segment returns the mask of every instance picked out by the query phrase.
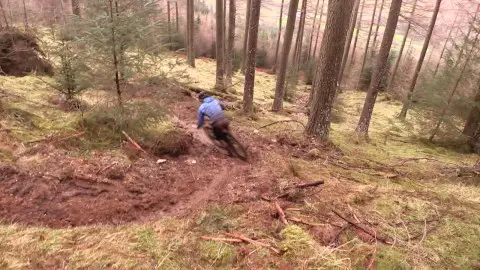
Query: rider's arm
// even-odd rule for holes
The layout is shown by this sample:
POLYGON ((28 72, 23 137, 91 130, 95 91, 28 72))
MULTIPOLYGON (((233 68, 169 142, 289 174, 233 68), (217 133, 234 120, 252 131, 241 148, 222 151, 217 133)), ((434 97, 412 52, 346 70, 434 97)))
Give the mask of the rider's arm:
POLYGON ((201 128, 203 126, 204 122, 204 116, 205 116, 203 112, 203 108, 202 106, 198 109, 197 116, 197 128, 201 128))

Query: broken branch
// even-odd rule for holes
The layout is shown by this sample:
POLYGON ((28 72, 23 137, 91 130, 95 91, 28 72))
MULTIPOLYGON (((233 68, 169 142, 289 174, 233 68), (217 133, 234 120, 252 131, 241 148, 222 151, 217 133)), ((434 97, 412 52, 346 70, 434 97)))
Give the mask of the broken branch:
POLYGON ((322 226, 322 224, 311 223, 295 217, 288 217, 287 220, 294 222, 300 223, 303 224, 310 226, 322 226))
POLYGON ((274 252, 278 254, 280 254, 280 251, 277 249, 268 244, 263 243, 246 237, 245 236, 232 233, 225 232, 224 234, 231 237, 242 240, 243 241, 251 244, 268 248, 274 252))
POLYGON ((221 238, 205 236, 201 236, 201 239, 206 240, 212 241, 225 242, 235 243, 239 243, 243 242, 242 240, 233 238, 221 238))
POLYGON ((148 155, 148 152, 146 151, 135 141, 124 131, 122 129, 122 133, 132 145, 142 152, 148 155))
POLYGON ((274 125, 280 123, 293 122, 301 124, 305 129, 305 125, 301 122, 297 120, 279 120, 281 121, 276 121, 272 123, 262 126, 257 129, 258 130, 274 125))
POLYGON ((284 212, 278 203, 279 202, 275 202, 275 207, 279 215, 280 220, 286 225, 288 225, 288 220, 287 222, 286 216, 284 212))
POLYGON ((318 186, 325 183, 324 182, 323 180, 317 180, 319 181, 315 181, 307 183, 303 183, 288 187, 284 188, 286 189, 299 188, 304 188, 318 186))

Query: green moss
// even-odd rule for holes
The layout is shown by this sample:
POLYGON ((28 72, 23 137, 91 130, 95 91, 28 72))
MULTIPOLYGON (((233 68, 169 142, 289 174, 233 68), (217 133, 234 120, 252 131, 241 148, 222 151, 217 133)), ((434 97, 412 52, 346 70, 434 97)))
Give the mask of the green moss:
POLYGON ((236 249, 232 246, 222 242, 218 242, 206 241, 200 243, 199 252, 200 250, 200 256, 210 264, 219 267, 225 267, 234 263, 237 257, 237 253, 236 249))
POLYGON ((298 226, 294 225, 289 225, 283 229, 280 234, 282 238, 280 245, 280 247, 286 257, 292 259, 299 259, 306 256, 311 256, 313 250, 314 242, 310 235, 298 226))
POLYGON ((407 262, 406 255, 399 252, 393 249, 389 248, 383 248, 378 252, 376 261, 377 265, 376 264, 376 269, 384 269, 395 270, 410 269, 413 267, 407 262))

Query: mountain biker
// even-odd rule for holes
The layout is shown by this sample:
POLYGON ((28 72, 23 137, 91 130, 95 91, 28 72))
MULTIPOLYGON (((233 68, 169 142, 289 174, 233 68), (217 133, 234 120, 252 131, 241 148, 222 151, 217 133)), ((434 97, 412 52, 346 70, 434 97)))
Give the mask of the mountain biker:
POLYGON ((207 116, 212 122, 211 127, 212 125, 213 132, 217 140, 222 141, 226 141, 226 136, 229 131, 229 120, 225 116, 223 111, 225 108, 223 104, 218 100, 208 95, 203 91, 198 94, 199 99, 202 103, 198 110, 197 117, 198 115, 197 129, 202 128, 204 124, 204 117, 207 116))

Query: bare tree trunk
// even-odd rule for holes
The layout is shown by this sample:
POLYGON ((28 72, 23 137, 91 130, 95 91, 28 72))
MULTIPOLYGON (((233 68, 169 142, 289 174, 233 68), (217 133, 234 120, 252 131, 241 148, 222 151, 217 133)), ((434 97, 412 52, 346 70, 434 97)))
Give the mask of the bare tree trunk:
POLYGON ((380 8, 376 25, 376 28, 372 45, 372 54, 371 52, 372 57, 374 57, 376 48, 376 45, 378 34, 379 29, 381 21, 382 13, 384 4, 384 0, 382 0, 381 3, 380 8))
POLYGON ((301 13, 299 24, 299 27, 297 32, 297 36, 294 53, 293 57, 293 61, 295 76, 296 77, 299 70, 299 66, 301 55, 301 54, 303 43, 304 28, 306 17, 306 6, 307 2, 306 0, 302 0, 301 13))
POLYGON ((80 17, 81 17, 80 0, 71 0, 72 8, 72 13, 77 16, 80 17))
POLYGON ((362 111, 356 130, 356 133, 361 137, 368 138, 368 132, 373 110, 380 87, 382 78, 388 70, 387 71, 388 62, 388 58, 398 21, 398 18, 400 14, 402 0, 392 0, 383 38, 378 56, 376 60, 376 64, 374 69, 372 78, 362 111))
POLYGON ((411 98, 416 85, 417 80, 426 54, 436 21, 442 0, 437 0, 436 3, 429 27, 419 59, 417 63, 413 77, 408 90, 407 96, 404 102, 402 110, 398 118, 405 119, 406 117, 411 98))
POLYGON ((309 41, 307 59, 306 63, 310 63, 312 48, 313 42, 313 38, 315 27, 316 18, 318 13, 319 3, 320 5, 320 0, 317 0, 317 2, 315 10, 314 16, 311 33, 309 41))
POLYGON ((371 35, 373 27, 375 16, 377 4, 378 0, 375 0, 374 7, 374 11, 373 9, 369 30, 367 37, 367 42, 365 47, 363 59, 362 64, 360 71, 360 77, 361 77, 364 70, 365 65, 367 58, 370 40, 371 35))
POLYGON ((350 59, 350 66, 351 66, 355 63, 355 59, 356 47, 360 30, 361 30, 361 26, 362 20, 363 12, 365 5, 365 0, 363 0, 362 8, 361 9, 358 20, 357 32, 356 32, 353 46, 352 55, 350 59))
POLYGON ((246 18, 245 28, 243 46, 243 52, 241 68, 241 72, 244 73, 245 73, 245 69, 246 61, 248 39, 249 31, 250 16, 252 15, 250 14, 251 8, 251 1, 253 0, 245 0, 247 1, 246 18))
POLYGON ((234 47, 235 35, 235 31, 236 1, 234 0, 230 0, 229 5, 229 16, 228 35, 227 58, 226 79, 227 83, 226 81, 227 86, 231 86, 232 84, 233 70, 233 55, 234 47))
POLYGON ((280 64, 277 76, 275 92, 275 96, 272 108, 273 111, 281 111, 283 108, 283 102, 285 90, 286 73, 289 56, 295 25, 296 17, 296 13, 298 8, 298 4, 299 0, 290 0, 287 22, 282 49, 282 54, 280 60, 280 64))
POLYGON ((387 90, 390 90, 393 85, 396 74, 403 55, 404 50, 411 26, 412 19, 416 8, 417 2, 417 0, 415 0, 412 9, 411 13, 410 18, 408 21, 407 28, 403 38, 400 50, 398 55, 396 61, 392 74, 390 77, 389 82, 388 80, 387 90))
POLYGON ((315 44, 314 49, 312 54, 312 58, 315 58, 316 56, 317 47, 319 38, 319 36, 321 29, 323 13, 324 8, 324 4, 325 0, 322 0, 322 4, 320 10, 319 26, 318 27, 315 40, 315 44))
POLYGON ((0 7, 2 11, 3 19, 4 17, 5 24, 7 28, 9 27, 9 23, 7 18, 6 13, 4 9, 4 7, 2 1, 0 0, 0 7))
POLYGON ((227 68, 227 62, 228 46, 228 34, 226 30, 227 30, 227 17, 226 19, 227 13, 227 0, 223 0, 223 25, 224 49, 224 69, 226 72, 227 68))
MULTIPOLYGON (((120 107, 121 105, 122 107, 122 95, 120 85, 119 63, 118 63, 116 37, 116 30, 114 21, 113 8, 113 0, 109 0, 110 21, 112 25, 111 27, 112 41, 112 50, 113 62, 115 74, 115 80, 117 95, 117 99, 120 107)), ((116 0, 114 4, 117 4, 116 0)))
POLYGON ((178 4, 176 0, 175 3, 175 12, 176 20, 175 18, 176 24, 176 32, 179 33, 179 21, 178 8, 178 4))
MULTIPOLYGON (((439 117, 436 125, 434 130, 429 138, 430 143, 434 138, 439 129, 440 126, 443 122, 443 118, 444 118, 447 111, 458 88, 458 86, 463 77, 464 73, 474 51, 476 43, 477 43, 480 32, 477 32, 475 39, 469 52, 467 57, 453 88, 449 96, 448 100, 439 117)), ((459 55, 459 60, 456 60, 458 64, 462 55, 459 55)), ((475 22, 475 19, 472 24, 472 26, 475 22)), ((454 66, 457 67, 457 64, 454 66)), ((456 70, 456 68, 453 69, 456 70)), ((464 43, 467 44, 469 43, 464 43)))
POLYGON ((194 39, 194 33, 195 29, 194 26, 194 0, 187 0, 187 53, 187 59, 188 63, 191 67, 195 67, 195 58, 194 39))
POLYGON ((306 128, 306 133, 310 135, 314 135, 323 142, 328 140, 331 117, 331 112, 335 95, 337 80, 340 70, 340 66, 346 41, 347 32, 349 27, 349 21, 344 19, 350 17, 353 9, 354 2, 350 0, 330 0, 327 16, 327 21, 324 36, 320 50, 320 54, 318 62, 316 81, 313 85, 313 104, 306 128))
POLYGON ((339 74, 338 78, 337 91, 340 91, 343 79, 343 75, 345 70, 346 63, 349 55, 354 29, 355 31, 356 20, 358 13, 359 6, 360 2, 360 0, 356 0, 355 3, 354 10, 350 19, 350 24, 348 33, 347 42, 346 46, 345 46, 342 58, 342 63, 339 74))
POLYGON ((440 56, 434 71, 434 77, 436 76, 438 69, 442 59, 443 59, 443 56, 446 49, 446 47, 451 38, 452 33, 454 28, 455 28, 459 12, 456 15, 456 16, 453 23, 450 27, 447 38, 444 43, 440 56))
POLYGON ((29 27, 28 20, 27 10, 26 7, 25 0, 22 0, 23 4, 24 21, 24 27, 26 31, 29 27))
POLYGON ((223 0, 216 0, 216 80, 215 89, 220 90, 225 90, 224 75, 224 43, 223 18, 223 0))
POLYGON ((167 1, 167 29, 169 40, 169 47, 171 51, 173 48, 172 34, 171 27, 171 16, 170 1, 167 1))
POLYGON ((252 0, 251 5, 251 20, 249 24, 250 27, 249 30, 247 62, 245 76, 245 82, 243 102, 244 102, 243 108, 244 112, 249 114, 253 113, 253 99, 255 80, 256 51, 257 45, 258 35, 259 21, 261 5, 261 0, 252 0))
POLYGON ((283 9, 284 0, 282 0, 281 4, 281 8, 280 13, 278 33, 277 38, 275 55, 273 64, 272 71, 274 73, 276 72, 276 68, 278 56, 280 46, 280 42, 282 27, 283 9))
POLYGON ((472 135, 468 141, 468 143, 470 147, 472 152, 477 152, 475 153, 480 154, 479 144, 480 142, 480 125, 478 125, 476 130, 472 135))

